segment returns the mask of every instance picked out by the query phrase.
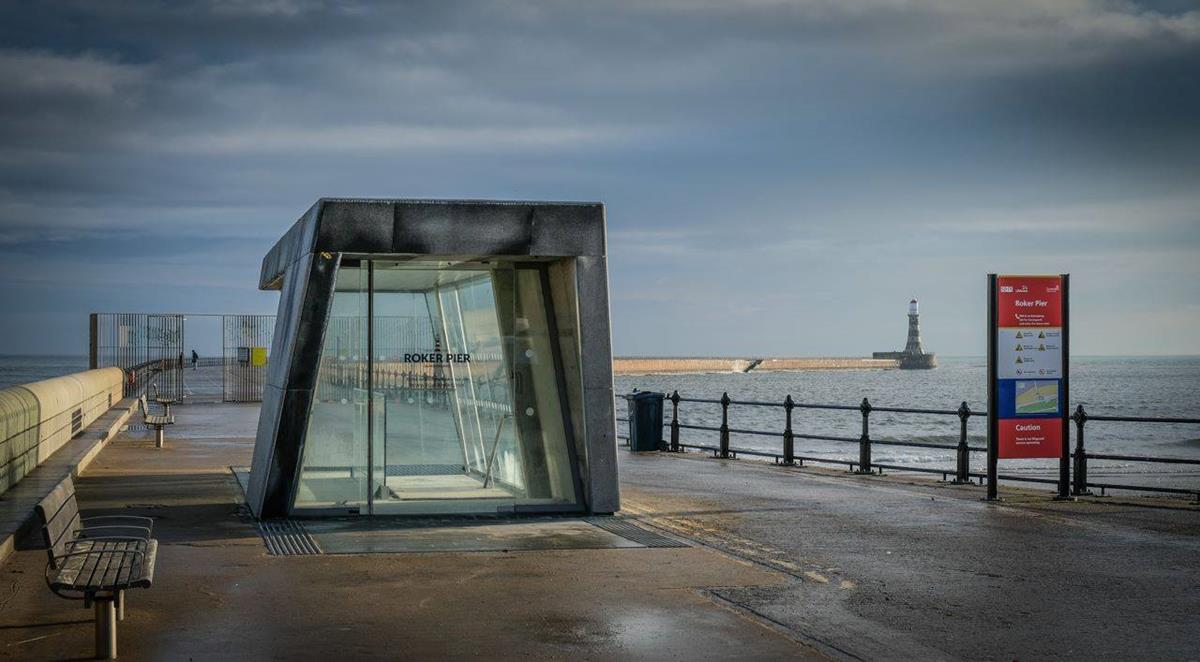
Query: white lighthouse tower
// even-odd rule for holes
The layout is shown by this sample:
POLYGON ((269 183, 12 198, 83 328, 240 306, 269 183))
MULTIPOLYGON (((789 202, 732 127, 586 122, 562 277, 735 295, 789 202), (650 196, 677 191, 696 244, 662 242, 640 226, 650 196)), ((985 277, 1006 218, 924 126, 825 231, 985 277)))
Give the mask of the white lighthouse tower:
POLYGON ((919 315, 919 305, 917 299, 913 298, 909 303, 908 316, 908 331, 907 340, 904 350, 896 352, 873 352, 873 358, 893 360, 897 362, 897 367, 904 369, 933 369, 937 364, 935 355, 924 351, 920 334, 919 315))
POLYGON ((910 355, 920 355, 924 354, 920 335, 918 301, 914 298, 910 301, 908 315, 908 333, 906 345, 904 352, 910 355))

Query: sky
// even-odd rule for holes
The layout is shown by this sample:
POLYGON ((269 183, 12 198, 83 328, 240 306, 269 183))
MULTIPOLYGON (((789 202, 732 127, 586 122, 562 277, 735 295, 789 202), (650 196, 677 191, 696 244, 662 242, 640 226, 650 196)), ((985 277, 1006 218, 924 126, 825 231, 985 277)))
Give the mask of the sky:
POLYGON ((949 356, 984 354, 986 273, 1072 273, 1072 349, 1075 354, 1199 354, 1200 324, 1200 6, 1189 0, 1142 2, 1087 0, 762 0, 372 3, 269 0, 197 2, 79 2, 0 4, 0 353, 86 353, 88 311, 274 312, 279 293, 255 290, 261 258, 296 218, 321 196, 581 200, 606 204, 614 352, 623 355, 858 356, 904 346, 908 299, 920 299, 925 349, 949 356))

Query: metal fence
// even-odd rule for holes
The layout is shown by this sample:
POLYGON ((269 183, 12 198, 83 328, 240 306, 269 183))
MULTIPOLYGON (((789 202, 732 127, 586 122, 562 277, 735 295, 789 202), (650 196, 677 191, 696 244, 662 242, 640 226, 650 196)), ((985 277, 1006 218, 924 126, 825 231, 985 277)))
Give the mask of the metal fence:
MULTIPOLYGON (((1088 459, 1200 466, 1200 460, 1194 459, 1098 453, 1086 452, 1085 447, 1085 426, 1089 421, 1104 422, 1118 422, 1148 424, 1200 424, 1200 419, 1183 418, 1120 416, 1088 415, 1081 403, 1070 417, 1075 424, 1075 445, 1072 454, 1073 464, 1072 493, 1078 495, 1092 494, 1088 488, 1100 488, 1102 496, 1108 489, 1131 489, 1128 485, 1088 481, 1088 459)), ((1194 492, 1197 502, 1200 503, 1200 491, 1187 490, 1157 486, 1137 486, 1138 491, 1190 494, 1194 492)))
POLYGON ((125 396, 140 395, 153 384, 155 393, 163 397, 197 400, 211 399, 229 402, 260 402, 266 378, 266 360, 273 336, 275 315, 239 315, 116 313, 91 313, 89 323, 89 362, 91 368, 115 366, 126 371, 125 396), (221 325, 210 330, 208 335, 219 332, 222 357, 201 357, 193 364, 185 339, 188 335, 188 317, 214 319, 221 325), (191 368, 209 368, 196 371, 191 368))
POLYGON ((226 402, 261 402, 267 375, 267 362, 275 326, 275 315, 224 315, 222 319, 222 400, 226 402))
MULTIPOLYGON (((987 420, 986 412, 973 412, 965 401, 956 409, 935 409, 873 406, 866 397, 857 405, 816 404, 795 402, 789 395, 779 402, 732 400, 726 392, 720 399, 686 398, 676 391, 664 399, 671 404, 670 421, 664 420, 664 428, 669 429, 669 437, 662 445, 664 450, 675 452, 690 450, 708 451, 718 458, 733 459, 740 455, 769 458, 784 466, 803 466, 804 462, 844 465, 851 471, 866 474, 888 470, 942 475, 942 479, 957 484, 969 483, 976 478, 983 485, 988 474, 971 469, 971 452, 986 453, 986 447, 968 444, 968 422, 973 416, 987 420), (871 435, 871 414, 875 412, 958 419, 958 444, 952 445, 910 440, 874 439, 871 435), (804 433, 793 430, 793 412, 798 409, 856 411, 861 415, 861 430, 858 436, 804 433), (872 453, 874 446, 890 446, 933 449, 954 452, 955 469, 943 469, 873 462, 872 453), (782 430, 731 428, 728 423, 730 407, 783 408, 785 425, 782 430), (797 441, 814 440, 857 445, 857 461, 807 455, 797 451, 797 441), (679 411, 682 402, 721 406, 721 426, 694 425, 680 422, 679 411), (779 452, 731 447, 730 434, 740 434, 780 439, 779 452), (717 444, 683 443, 680 438, 683 430, 717 433, 717 444)), ((1184 418, 1107 416, 1090 416, 1080 404, 1072 416, 1076 429, 1071 490, 1074 495, 1091 495, 1090 488, 1098 488, 1102 494, 1115 489, 1145 492, 1168 493, 1194 496, 1200 504, 1200 488, 1193 489, 1154 485, 1133 485, 1088 481, 1087 470, 1088 460, 1114 460, 1166 464, 1200 466, 1198 459, 1094 453, 1085 451, 1085 425, 1089 422, 1126 422, 1163 425, 1200 424, 1200 419, 1184 418)), ((997 473, 997 480, 1059 485, 1060 479, 1012 474, 997 473)), ((628 418, 617 418, 622 422, 628 422, 628 418)), ((627 441, 627 435, 617 435, 627 441)))
POLYGON ((146 387, 151 377, 164 396, 183 397, 183 383, 179 373, 183 359, 183 315, 174 314, 115 313, 111 314, 91 314, 89 324, 89 361, 91 369, 114 366, 124 369, 132 378, 127 378, 125 395, 131 395, 146 387))

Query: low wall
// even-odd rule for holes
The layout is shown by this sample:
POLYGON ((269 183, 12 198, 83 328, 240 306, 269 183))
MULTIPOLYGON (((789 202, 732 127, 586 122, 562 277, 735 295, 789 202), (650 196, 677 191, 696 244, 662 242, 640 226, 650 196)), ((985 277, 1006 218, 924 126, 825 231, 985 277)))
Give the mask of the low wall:
POLYGON ((753 371, 782 371, 805 370, 850 369, 894 369, 899 367, 898 361, 891 359, 859 358, 846 358, 831 357, 827 358, 797 358, 765 359, 753 371))
POLYGON ((644 358, 613 358, 613 374, 656 374, 689 373, 745 372, 753 362, 753 359, 722 358, 661 358, 648 357, 644 358))
POLYGON ((124 371, 113 367, 88 371, 0 390, 0 494, 4 493, 73 438, 77 434, 106 412, 123 398, 124 371))
POLYGON ((842 357, 788 358, 763 359, 749 358, 685 358, 663 357, 614 358, 613 367, 614 374, 666 374, 782 371, 843 369, 893 369, 900 366, 897 360, 842 357))

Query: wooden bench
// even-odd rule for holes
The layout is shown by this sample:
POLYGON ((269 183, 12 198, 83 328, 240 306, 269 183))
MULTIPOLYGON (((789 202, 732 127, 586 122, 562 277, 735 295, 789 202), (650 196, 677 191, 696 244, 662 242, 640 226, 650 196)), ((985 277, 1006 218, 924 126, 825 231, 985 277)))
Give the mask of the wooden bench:
POLYGON ((117 655, 116 622, 124 619, 124 591, 134 588, 148 588, 152 585, 158 542, 152 538, 153 519, 135 516, 116 516, 80 517, 72 478, 67 476, 34 509, 40 520, 49 559, 45 574, 47 585, 58 596, 69 599, 82 599, 85 608, 94 606, 96 658, 115 659, 117 655))
POLYGON ((147 400, 144 394, 138 400, 140 410, 143 415, 143 424, 153 427, 155 431, 155 444, 156 448, 164 448, 165 440, 164 430, 165 426, 173 424, 174 420, 173 416, 168 414, 160 415, 155 415, 151 414, 147 400))

